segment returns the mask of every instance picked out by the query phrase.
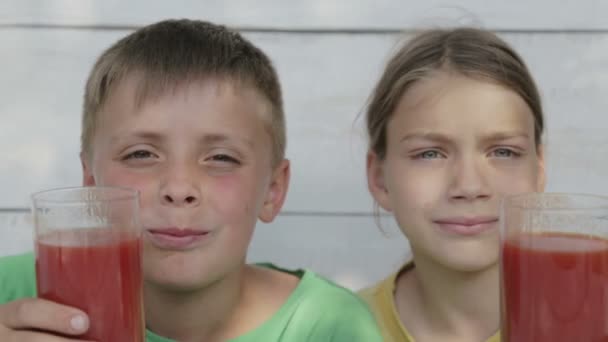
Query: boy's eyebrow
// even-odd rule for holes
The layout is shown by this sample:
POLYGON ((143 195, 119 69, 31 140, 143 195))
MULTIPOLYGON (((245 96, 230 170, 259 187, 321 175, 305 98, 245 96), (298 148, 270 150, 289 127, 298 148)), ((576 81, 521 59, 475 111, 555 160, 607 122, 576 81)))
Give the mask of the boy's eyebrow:
MULTIPOLYGON (((253 148, 255 145, 253 141, 249 139, 240 137, 232 138, 226 134, 216 133, 210 134, 204 134, 198 142, 202 145, 209 145, 226 142, 233 141, 238 141, 243 144, 249 147, 253 148)), ((160 142, 164 141, 166 138, 164 135, 159 133, 146 131, 136 131, 132 133, 129 136, 149 141, 160 142)), ((126 138, 123 136, 114 136, 111 140, 120 141, 126 138)))
POLYGON ((110 138, 113 141, 119 142, 127 138, 128 137, 134 137, 152 141, 160 141, 164 140, 164 136, 158 133, 143 131, 136 131, 126 135, 116 135, 110 138))
POLYGON ((202 137, 201 142, 201 143, 206 145, 209 144, 221 143, 224 142, 236 140, 250 147, 254 147, 254 143, 252 140, 245 138, 241 137, 237 137, 236 139, 230 137, 230 136, 223 134, 213 133, 215 134, 206 134, 202 137))

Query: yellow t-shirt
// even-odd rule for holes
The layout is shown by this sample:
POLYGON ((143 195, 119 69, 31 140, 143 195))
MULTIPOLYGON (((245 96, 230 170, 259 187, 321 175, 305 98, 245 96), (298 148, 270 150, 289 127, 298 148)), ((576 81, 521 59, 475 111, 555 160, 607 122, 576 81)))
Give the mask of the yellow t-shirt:
MULTIPOLYGON (((413 262, 405 265, 402 269, 372 287, 360 291, 359 294, 367 303, 375 316, 385 342, 416 342, 401 322, 393 299, 397 275, 403 272, 413 269, 413 262)), ((498 332, 486 341, 488 342, 500 342, 500 333, 498 332)))

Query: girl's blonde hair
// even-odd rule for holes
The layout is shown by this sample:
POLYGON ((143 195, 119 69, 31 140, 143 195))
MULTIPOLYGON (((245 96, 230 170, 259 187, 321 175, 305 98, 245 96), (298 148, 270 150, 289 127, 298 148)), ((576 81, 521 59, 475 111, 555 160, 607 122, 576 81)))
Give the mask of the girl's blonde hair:
POLYGON ((534 117, 536 145, 540 145, 544 124, 540 95, 530 72, 520 56, 504 41, 490 31, 473 28, 459 28, 455 29, 436 29, 424 31, 416 36, 400 49, 389 61, 371 96, 366 113, 366 122, 369 139, 369 147, 381 160, 386 156, 386 137, 387 125, 401 97, 414 83, 440 70, 459 73, 465 76, 494 82, 512 90, 521 96, 530 108, 534 117))

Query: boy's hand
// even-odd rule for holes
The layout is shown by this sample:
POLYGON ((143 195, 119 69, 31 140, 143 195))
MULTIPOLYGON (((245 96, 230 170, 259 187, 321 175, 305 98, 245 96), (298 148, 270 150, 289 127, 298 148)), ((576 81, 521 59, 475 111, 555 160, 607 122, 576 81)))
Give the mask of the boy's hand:
POLYGON ((58 337, 49 333, 56 333, 75 337, 86 332, 88 328, 89 324, 87 315, 80 310, 46 300, 35 298, 28 298, 7 303, 0 306, 0 341, 5 342, 68 342, 85 341, 76 339, 58 337))

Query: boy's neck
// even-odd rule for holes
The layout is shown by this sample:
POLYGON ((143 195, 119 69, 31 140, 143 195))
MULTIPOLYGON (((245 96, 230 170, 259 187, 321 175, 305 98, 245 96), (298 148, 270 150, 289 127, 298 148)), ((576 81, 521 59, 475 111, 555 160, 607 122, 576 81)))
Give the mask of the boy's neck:
POLYGON ((178 341, 207 341, 211 342, 232 339, 250 332, 272 317, 286 301, 298 284, 299 278, 285 273, 245 264, 242 268, 218 282, 198 291, 186 292, 171 291, 151 284, 145 285, 145 311, 147 328, 159 335, 178 341))
POLYGON ((461 272, 452 270, 429 259, 415 256, 416 264, 414 268, 398 277, 395 292, 395 300, 399 314, 407 329, 417 340, 468 341, 484 341, 495 333, 499 328, 499 271, 498 263, 478 272, 461 272))
POLYGON ((233 317, 238 308, 243 296, 243 279, 246 273, 244 269, 239 270, 216 282, 204 288, 191 291, 176 291, 164 288, 155 284, 146 283, 144 287, 146 325, 148 329, 161 336, 181 341, 213 341, 218 339, 225 331, 231 317, 233 317))

